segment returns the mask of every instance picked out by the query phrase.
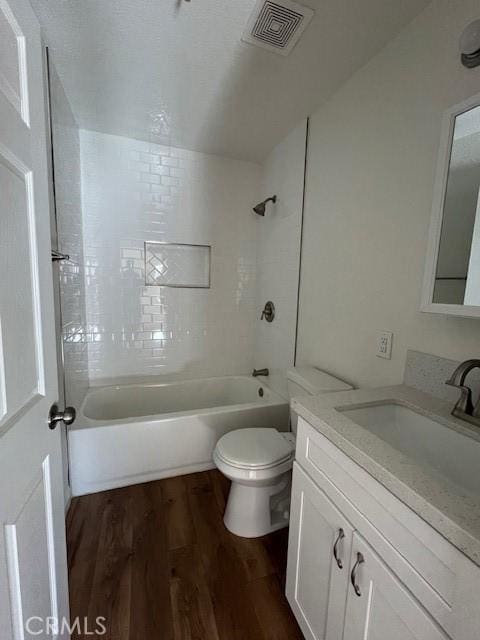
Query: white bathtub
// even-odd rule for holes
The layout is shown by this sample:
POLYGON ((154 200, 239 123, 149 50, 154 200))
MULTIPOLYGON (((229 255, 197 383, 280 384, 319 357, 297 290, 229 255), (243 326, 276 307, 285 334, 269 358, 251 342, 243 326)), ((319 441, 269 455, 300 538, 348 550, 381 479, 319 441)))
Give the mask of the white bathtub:
POLYGON ((238 376, 194 380, 168 383, 111 386, 90 389, 68 434, 71 487, 74 496, 213 468, 212 454, 218 438, 230 430, 255 426, 274 426, 280 430, 287 430, 289 423, 289 402, 252 377, 238 376))

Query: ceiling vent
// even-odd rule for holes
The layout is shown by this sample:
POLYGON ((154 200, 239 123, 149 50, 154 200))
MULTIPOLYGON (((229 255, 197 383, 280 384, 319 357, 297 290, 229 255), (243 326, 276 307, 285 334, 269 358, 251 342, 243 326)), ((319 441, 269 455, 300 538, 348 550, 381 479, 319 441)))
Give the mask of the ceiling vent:
POLYGON ((280 0, 276 2, 269 0, 259 0, 250 18, 242 37, 243 41, 255 45, 284 56, 290 53, 298 41, 314 15, 314 10, 289 0, 280 0))

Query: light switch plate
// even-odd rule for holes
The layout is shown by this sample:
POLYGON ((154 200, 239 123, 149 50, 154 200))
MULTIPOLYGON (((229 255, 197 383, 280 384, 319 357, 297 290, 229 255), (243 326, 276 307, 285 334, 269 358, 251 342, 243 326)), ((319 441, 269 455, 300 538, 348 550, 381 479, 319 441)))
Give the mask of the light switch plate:
POLYGON ((393 337, 393 333, 389 331, 381 331, 378 336, 377 349, 376 356, 387 359, 391 359, 393 337))

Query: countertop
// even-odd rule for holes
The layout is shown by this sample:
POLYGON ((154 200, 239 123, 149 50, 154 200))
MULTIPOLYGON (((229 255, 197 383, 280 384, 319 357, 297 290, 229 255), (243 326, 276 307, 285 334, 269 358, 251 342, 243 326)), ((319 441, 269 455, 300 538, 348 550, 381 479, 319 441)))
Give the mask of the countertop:
MULTIPOLYGON (((335 408, 350 405, 381 404, 389 401, 405 406, 479 442, 480 438, 480 429, 451 416, 452 404, 404 385, 372 389, 365 389, 293 398, 291 404, 293 410, 358 464, 476 564, 480 566, 480 497, 453 483, 447 478, 396 450, 389 444, 354 422, 335 408)), ((480 474, 480 457, 478 470, 480 474)))

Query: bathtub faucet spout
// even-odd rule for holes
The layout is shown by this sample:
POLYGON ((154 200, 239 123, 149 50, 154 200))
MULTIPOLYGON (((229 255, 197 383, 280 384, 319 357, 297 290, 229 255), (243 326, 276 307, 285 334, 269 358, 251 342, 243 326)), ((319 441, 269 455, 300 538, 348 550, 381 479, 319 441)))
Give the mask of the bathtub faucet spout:
POLYGON ((253 373, 252 374, 253 377, 264 376, 268 376, 269 374, 269 370, 268 368, 265 368, 261 369, 254 369, 253 373))

